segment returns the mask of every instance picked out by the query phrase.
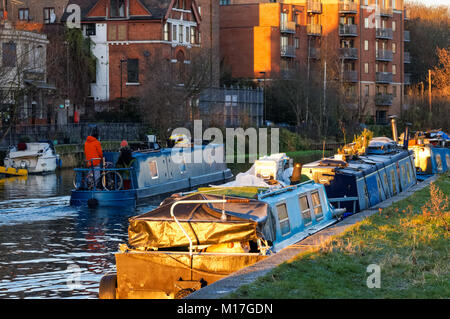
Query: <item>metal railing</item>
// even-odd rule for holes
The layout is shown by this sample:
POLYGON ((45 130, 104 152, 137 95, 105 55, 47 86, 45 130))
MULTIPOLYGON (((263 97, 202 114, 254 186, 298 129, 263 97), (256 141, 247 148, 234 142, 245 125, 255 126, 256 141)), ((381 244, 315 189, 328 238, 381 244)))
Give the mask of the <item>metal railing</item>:
POLYGON ((319 48, 310 47, 309 52, 309 58, 316 59, 320 59, 321 55, 320 50, 319 48))
POLYGON ((340 57, 343 59, 358 59, 358 48, 340 48, 339 51, 340 57))
POLYGON ((384 94, 380 93, 375 95, 375 104, 379 106, 391 106, 393 102, 393 95, 391 94, 384 94))
POLYGON ((404 54, 404 63, 411 63, 411 57, 410 53, 405 51, 404 54))
POLYGON ((379 8, 380 16, 388 17, 392 17, 393 15, 393 8, 391 7, 382 7, 380 6, 379 8))
POLYGON ((377 50, 376 53, 376 60, 381 61, 392 61, 393 59, 393 52, 390 50, 377 50))
POLYGON ((322 6, 321 1, 315 0, 308 0, 307 3, 307 12, 310 13, 321 13, 322 11, 322 6))
POLYGON ((392 83, 393 79, 393 74, 389 72, 376 72, 376 82, 379 83, 392 83))
POLYGON ((383 39, 392 39, 393 37, 393 30, 390 28, 376 28, 376 38, 383 39))
POLYGON ((406 42, 410 42, 411 38, 410 37, 410 31, 406 30, 404 32, 404 41, 406 42))
POLYGON ((281 56, 284 57, 290 57, 294 58, 296 57, 295 48, 293 45, 282 45, 281 48, 281 56))
POLYGON ((294 21, 281 21, 280 26, 280 31, 284 33, 295 33, 296 31, 296 22, 294 21))
POLYGON ((318 24, 308 24, 307 27, 307 34, 309 35, 320 36, 322 32, 322 26, 318 24))
POLYGON ((353 24, 344 24, 339 26, 339 35, 342 36, 357 36, 358 34, 358 30, 357 25, 353 24))
POLYGON ((343 76, 343 80, 346 82, 358 82, 358 75, 357 71, 351 70, 346 70, 348 71, 344 71, 343 76))
POLYGON ((404 76, 404 84, 406 85, 410 85, 411 83, 411 74, 409 73, 405 73, 404 76))
POLYGON ((344 0, 344 1, 341 0, 339 3, 339 12, 342 13, 357 13, 358 8, 358 4, 356 2, 344 0))

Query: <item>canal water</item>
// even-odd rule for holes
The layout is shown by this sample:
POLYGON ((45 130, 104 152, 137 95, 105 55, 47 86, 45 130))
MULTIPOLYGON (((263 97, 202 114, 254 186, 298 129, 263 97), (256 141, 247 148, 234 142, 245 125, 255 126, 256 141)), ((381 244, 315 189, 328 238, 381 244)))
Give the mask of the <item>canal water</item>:
MULTIPOLYGON (((156 200, 148 205, 129 209, 100 208, 94 209, 71 207, 69 203, 73 180, 73 170, 67 169, 43 176, 33 175, 25 177, 0 178, 0 298, 97 298, 99 281, 103 275, 110 271, 115 271, 114 253, 118 251, 118 245, 127 242, 128 218, 149 211, 160 203, 161 199, 156 200)), ((245 171, 251 166, 247 164, 232 165, 233 175, 245 171)), ((294 161, 303 163, 316 160, 321 154, 295 159, 294 161)))

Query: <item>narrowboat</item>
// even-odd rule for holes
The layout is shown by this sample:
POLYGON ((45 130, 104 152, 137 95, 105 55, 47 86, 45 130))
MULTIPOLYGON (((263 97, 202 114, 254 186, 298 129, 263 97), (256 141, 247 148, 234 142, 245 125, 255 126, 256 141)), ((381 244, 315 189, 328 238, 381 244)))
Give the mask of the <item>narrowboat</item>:
POLYGON ((134 207, 145 200, 155 196, 198 187, 204 185, 226 181, 232 177, 231 170, 227 168, 224 158, 224 146, 220 144, 210 144, 204 143, 204 145, 191 144, 184 147, 175 146, 170 148, 153 147, 146 149, 140 149, 133 151, 132 156, 134 160, 129 168, 116 168, 115 164, 119 156, 119 152, 104 152, 106 163, 100 170, 100 182, 94 183, 94 168, 78 168, 74 170, 74 188, 71 192, 70 204, 74 206, 87 205, 91 207, 106 206, 121 206, 134 207), (124 183, 125 177, 128 182, 124 183))
POLYGON ((343 209, 334 209, 328 200, 324 185, 309 181, 293 185, 283 186, 278 183, 269 187, 249 186, 230 186, 206 187, 185 195, 176 194, 163 201, 160 206, 149 212, 129 219, 128 244, 121 244, 119 252, 115 254, 117 272, 104 275, 100 281, 99 294, 100 299, 148 299, 181 298, 236 271, 266 258, 271 255, 336 222, 343 209))
POLYGON ((59 156, 56 151, 52 141, 42 141, 41 142, 31 143, 20 143, 16 146, 10 148, 4 160, 5 168, 0 170, 2 173, 10 175, 24 175, 16 173, 20 170, 25 170, 30 174, 42 174, 55 172, 56 168, 61 166, 61 161, 59 156))
POLYGON ((337 207, 345 207, 347 212, 344 217, 371 207, 406 190, 417 183, 416 172, 414 168, 414 155, 412 151, 402 148, 392 139, 385 137, 375 137, 368 142, 368 147, 364 147, 359 153, 348 156, 340 154, 327 158, 303 165, 302 174, 315 181, 324 185, 330 202, 336 203, 337 207))

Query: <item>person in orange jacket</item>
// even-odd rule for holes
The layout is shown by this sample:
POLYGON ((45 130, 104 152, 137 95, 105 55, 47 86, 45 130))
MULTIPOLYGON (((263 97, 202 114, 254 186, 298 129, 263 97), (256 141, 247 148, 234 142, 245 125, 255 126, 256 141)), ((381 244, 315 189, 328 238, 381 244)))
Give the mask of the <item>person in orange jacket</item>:
POLYGON ((100 177, 100 168, 103 161, 103 154, 101 145, 98 139, 98 131, 96 127, 95 127, 92 132, 90 136, 88 136, 84 145, 86 164, 88 168, 92 165, 94 169, 94 173, 95 185, 97 185, 100 177))

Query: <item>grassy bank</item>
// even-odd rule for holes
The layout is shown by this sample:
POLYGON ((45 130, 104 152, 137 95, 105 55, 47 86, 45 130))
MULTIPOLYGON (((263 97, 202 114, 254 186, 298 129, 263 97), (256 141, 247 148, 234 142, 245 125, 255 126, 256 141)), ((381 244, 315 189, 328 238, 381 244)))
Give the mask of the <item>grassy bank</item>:
POLYGON ((284 263, 250 285, 244 286, 227 297, 238 298, 411 298, 450 298, 450 233, 448 229, 450 222, 450 209, 447 196, 450 192, 450 177, 442 176, 432 185, 353 226, 347 231, 315 251, 305 253, 288 262, 284 263), (366 270, 370 264, 378 264, 381 270, 380 288, 367 288, 367 278, 372 274, 366 270))

